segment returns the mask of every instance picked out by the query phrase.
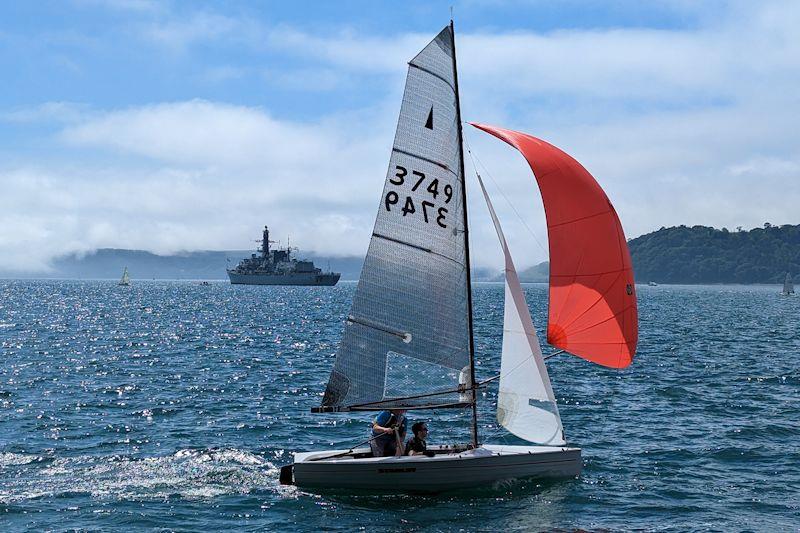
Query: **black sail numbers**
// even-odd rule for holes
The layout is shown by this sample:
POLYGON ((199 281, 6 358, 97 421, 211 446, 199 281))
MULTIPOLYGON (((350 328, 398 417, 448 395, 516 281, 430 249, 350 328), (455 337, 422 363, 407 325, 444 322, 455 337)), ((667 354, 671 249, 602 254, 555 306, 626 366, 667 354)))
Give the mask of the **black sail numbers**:
POLYGON ((420 171, 411 169, 397 164, 394 174, 389 176, 389 181, 394 187, 389 189, 384 198, 385 209, 390 212, 395 212, 404 217, 411 216, 421 217, 424 222, 430 224, 436 224, 442 228, 447 228, 447 218, 448 210, 446 206, 453 199, 453 186, 439 178, 427 175, 420 171), (417 194, 412 196, 408 192, 417 194))
POLYGON ((461 370, 470 364, 470 348, 465 219, 462 190, 461 155, 451 28, 447 26, 410 62, 389 163, 380 179, 384 188, 377 199, 377 214, 369 246, 323 402, 325 408, 358 409, 440 405, 453 407, 462 405, 457 392, 427 397, 418 394, 457 390, 461 370))

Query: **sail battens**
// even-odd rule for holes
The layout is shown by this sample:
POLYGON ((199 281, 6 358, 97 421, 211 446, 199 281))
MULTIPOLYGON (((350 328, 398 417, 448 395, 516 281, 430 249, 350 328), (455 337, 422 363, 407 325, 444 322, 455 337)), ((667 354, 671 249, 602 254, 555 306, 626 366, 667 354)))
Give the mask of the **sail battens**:
POLYGON ((381 324, 376 323, 366 319, 356 317, 349 315, 346 322, 358 324, 396 336, 407 342, 411 341, 412 337, 410 333, 397 330, 381 324))
MULTIPOLYGON (((349 315, 354 318, 346 326, 322 403, 323 408, 347 408, 363 404, 375 409, 430 407, 430 402, 417 398, 422 394, 458 388, 460 372, 470 366, 466 245, 462 196, 463 174, 459 165, 462 147, 459 139, 451 30, 448 25, 413 60, 408 70, 403 98, 386 176, 368 249, 349 315)), ((437 396, 437 405, 461 405, 458 391, 437 396)))
POLYGON ((443 76, 436 73, 429 69, 414 63, 413 61, 408 63, 409 66, 420 70, 437 78, 445 83, 455 92, 455 85, 451 81, 447 79, 443 76))
POLYGON ((393 152, 399 153, 405 155, 428 162, 448 171, 452 174, 457 177, 459 175, 451 169, 446 164, 412 152, 405 150, 397 148, 393 148, 393 152))
POLYGON ((431 249, 420 246, 398 239, 393 238, 383 235, 377 233, 373 233, 373 236, 382 239, 413 248, 422 251, 439 256, 450 261, 453 261, 460 264, 459 260, 437 252, 431 249))
POLYGON ((374 232, 373 232, 372 236, 406 246, 414 248, 418 250, 423 251, 427 253, 435 253, 429 248, 423 247, 395 238, 394 238, 374 232))

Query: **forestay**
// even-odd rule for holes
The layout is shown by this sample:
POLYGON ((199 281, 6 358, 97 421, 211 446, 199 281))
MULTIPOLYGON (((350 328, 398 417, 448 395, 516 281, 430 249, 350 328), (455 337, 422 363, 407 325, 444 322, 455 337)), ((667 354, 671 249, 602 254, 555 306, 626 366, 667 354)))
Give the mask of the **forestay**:
POLYGON ((459 386, 459 374, 469 375, 469 317, 461 170, 454 64, 453 40, 450 27, 446 27, 409 64, 404 95, 390 162, 372 236, 343 337, 322 403, 322 409, 441 406, 461 403, 457 392, 430 396, 441 391, 453 391, 459 386), (430 395, 422 398, 408 398, 423 394, 430 395))
POLYGON ((498 422, 515 435, 533 443, 549 445, 565 445, 563 429, 555 398, 536 332, 512 258, 500 224, 482 180, 477 176, 504 253, 505 267, 505 298, 503 335, 497 416, 498 422))

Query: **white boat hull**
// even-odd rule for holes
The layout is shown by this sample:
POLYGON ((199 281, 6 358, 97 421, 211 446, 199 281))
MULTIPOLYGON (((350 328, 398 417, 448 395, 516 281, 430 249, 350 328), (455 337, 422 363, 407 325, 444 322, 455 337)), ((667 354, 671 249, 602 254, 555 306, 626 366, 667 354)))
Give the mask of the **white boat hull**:
MULTIPOLYGON (((523 478, 543 478, 552 479, 578 476, 582 468, 581 449, 569 447, 484 445, 474 450, 469 450, 458 453, 438 453, 433 457, 420 456, 355 458, 351 455, 337 458, 327 458, 339 454, 346 454, 347 450, 334 450, 319 452, 296 453, 294 464, 283 468, 291 468, 291 472, 282 472, 281 482, 291 482, 303 488, 335 488, 427 492, 436 492, 455 489, 471 488, 505 480, 523 478)), ((369 452, 365 449, 354 452, 369 452)))

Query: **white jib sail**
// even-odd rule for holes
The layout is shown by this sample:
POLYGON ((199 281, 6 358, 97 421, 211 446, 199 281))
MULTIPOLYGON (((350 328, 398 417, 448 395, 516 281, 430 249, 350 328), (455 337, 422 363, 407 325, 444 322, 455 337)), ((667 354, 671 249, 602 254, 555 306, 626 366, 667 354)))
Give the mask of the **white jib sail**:
POLYGON ((482 180, 477 176, 505 256, 505 300, 503 337, 497 415, 498 422, 514 435, 533 443, 551 445, 566 445, 556 402, 533 322, 502 229, 482 180))

